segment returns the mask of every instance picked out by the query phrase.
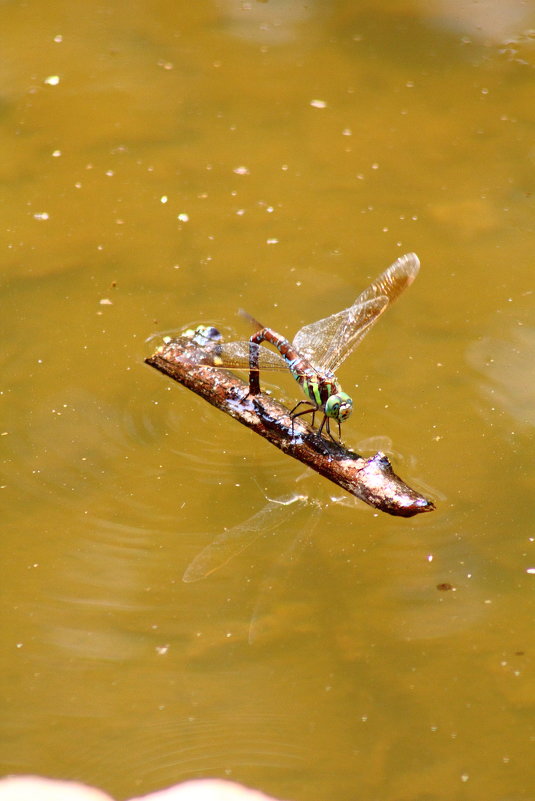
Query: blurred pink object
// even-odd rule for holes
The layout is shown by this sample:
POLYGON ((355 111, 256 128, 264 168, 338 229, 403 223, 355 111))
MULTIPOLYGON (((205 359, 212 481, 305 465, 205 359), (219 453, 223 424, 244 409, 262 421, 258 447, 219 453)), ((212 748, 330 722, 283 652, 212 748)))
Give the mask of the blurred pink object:
MULTIPOLYGON (((102 791, 76 782, 64 781, 28 776, 0 778, 0 801, 114 801, 111 797, 102 791)), ((130 801, 278 801, 260 792, 246 788, 238 784, 216 779, 189 781, 130 801)))
POLYGON ((0 801, 113 801, 109 795, 97 789, 75 782, 55 780, 32 776, 20 776, 0 779, 0 801))
POLYGON ((236 783, 215 779, 189 781, 142 797, 131 799, 131 801, 278 801, 258 791, 252 790, 236 783))

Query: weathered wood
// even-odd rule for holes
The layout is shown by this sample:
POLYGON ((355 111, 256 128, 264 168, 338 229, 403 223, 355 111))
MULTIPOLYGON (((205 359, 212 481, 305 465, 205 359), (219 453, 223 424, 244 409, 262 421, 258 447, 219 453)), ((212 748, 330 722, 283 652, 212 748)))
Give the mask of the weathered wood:
POLYGON ((294 433, 292 437, 292 423, 288 409, 264 393, 250 396, 248 384, 226 370, 202 365, 202 349, 182 338, 163 343, 145 362, 197 394, 219 409, 254 431, 281 450, 314 470, 366 503, 389 514, 406 517, 433 510, 434 504, 404 483, 394 472, 386 455, 380 452, 367 459, 320 435, 299 417, 294 420, 294 433))

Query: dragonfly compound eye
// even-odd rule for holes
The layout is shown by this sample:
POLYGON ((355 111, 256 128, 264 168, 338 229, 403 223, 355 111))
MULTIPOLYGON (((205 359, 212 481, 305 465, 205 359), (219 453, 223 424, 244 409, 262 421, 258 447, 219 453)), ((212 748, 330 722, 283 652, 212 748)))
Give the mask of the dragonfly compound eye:
POLYGON ((325 405, 325 414, 329 417, 342 421, 346 420, 351 415, 353 403, 350 396, 343 392, 340 392, 329 397, 325 405))

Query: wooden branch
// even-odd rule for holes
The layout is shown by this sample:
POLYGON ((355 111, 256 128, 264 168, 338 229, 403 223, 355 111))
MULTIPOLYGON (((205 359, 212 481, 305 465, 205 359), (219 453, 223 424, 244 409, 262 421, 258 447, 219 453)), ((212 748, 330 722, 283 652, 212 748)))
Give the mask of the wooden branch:
POLYGON ((202 365, 203 350, 183 337, 163 343, 145 362, 197 394, 219 409, 262 436, 285 453, 301 462, 368 504, 389 514, 406 517, 433 510, 434 504, 408 486, 395 474, 387 457, 381 451, 367 459, 320 435, 299 417, 294 420, 294 434, 292 438, 292 423, 288 409, 265 394, 249 395, 249 385, 228 371, 202 365))

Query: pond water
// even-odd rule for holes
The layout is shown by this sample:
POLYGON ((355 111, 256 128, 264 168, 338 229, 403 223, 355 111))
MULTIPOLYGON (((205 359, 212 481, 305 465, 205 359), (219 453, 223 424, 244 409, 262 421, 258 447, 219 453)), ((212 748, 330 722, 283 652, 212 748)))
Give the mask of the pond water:
MULTIPOLYGON (((197 776, 225 776, 293 801, 451 801, 525 801, 535 798, 533 637, 535 356, 534 285, 534 2, 381 2, 171 2, 6 2, 0 6, 3 47, 0 93, 3 366, 1 448, 3 642, 1 771, 80 779, 124 798, 197 776), (342 367, 338 376, 356 404, 343 432, 346 443, 366 455, 385 450, 403 479, 434 499, 437 511, 408 520, 389 517, 352 499, 142 362, 157 342, 149 336, 206 322, 241 337, 248 334, 235 311, 241 306, 285 335, 349 305, 366 285, 401 254, 411 250, 422 260, 419 278, 342 367), (306 498, 285 521, 202 581, 181 581, 194 557, 226 530, 245 525, 273 499, 294 494, 306 498)), ((291 406, 303 396, 290 376, 268 377, 273 394, 291 406)))

